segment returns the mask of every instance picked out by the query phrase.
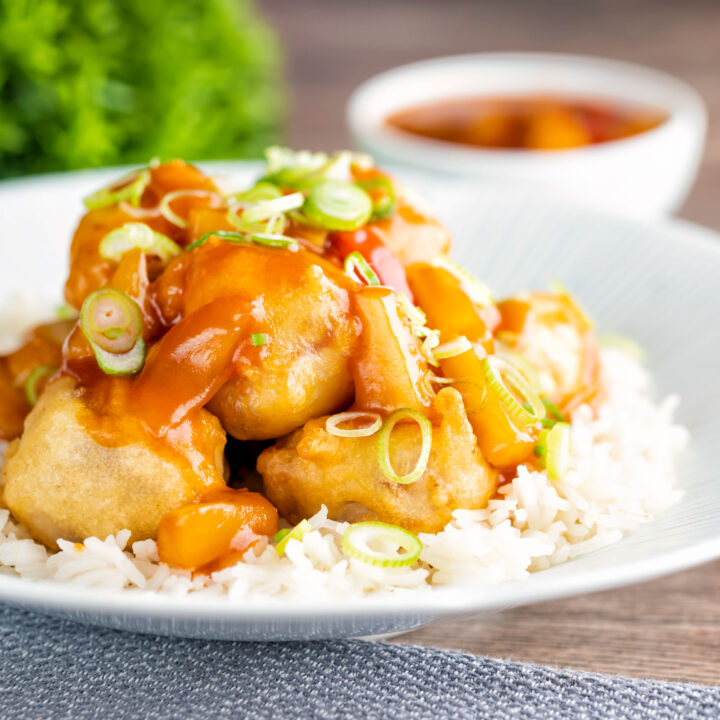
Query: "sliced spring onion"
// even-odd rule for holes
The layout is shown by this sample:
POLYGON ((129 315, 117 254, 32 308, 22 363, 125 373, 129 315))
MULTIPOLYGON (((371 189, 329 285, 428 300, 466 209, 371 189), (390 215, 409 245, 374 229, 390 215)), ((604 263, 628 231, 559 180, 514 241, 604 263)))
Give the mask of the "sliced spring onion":
POLYGON ((410 321, 412 327, 424 327, 427 321, 427 316, 422 310, 422 309, 412 303, 405 293, 401 292, 397 292, 397 300, 399 305, 410 321))
POLYGON ((495 354, 517 369, 528 381, 536 392, 539 393, 541 389, 540 378, 534 366, 527 360, 525 356, 518 352, 502 346, 497 348, 495 354))
POLYGON ((440 344, 440 334, 438 330, 434 330, 424 327, 412 327, 413 333, 416 337, 425 338, 420 348, 421 352, 429 364, 435 367, 439 364, 435 356, 434 351, 440 344))
POLYGON ((269 218, 264 229, 264 233, 275 235, 283 235, 287 225, 285 214, 281 213, 277 213, 269 218))
POLYGON ((374 435, 382 426, 383 422, 381 416, 375 412, 345 412, 333 415, 327 418, 325 426, 327 432, 338 437, 365 437, 374 435), (348 429, 344 429, 338 426, 343 423, 350 422, 357 420, 365 420, 369 422, 361 427, 355 427, 348 429))
POLYGON ((251 342, 254 347, 261 347, 267 345, 267 338, 265 333, 253 333, 251 336, 251 342))
POLYGON ((378 177, 366 181, 362 181, 357 183, 360 187, 367 191, 382 190, 378 198, 372 197, 373 201, 373 208, 372 215, 374 219, 380 219, 388 217, 395 211, 396 205, 396 198, 394 189, 392 184, 388 178, 378 177))
POLYGON ((150 208, 135 207, 126 201, 119 202, 119 208, 125 213, 136 219, 146 219, 150 217, 159 217, 161 214, 159 206, 157 206, 150 208))
POLYGON ((303 205, 304 197, 301 193, 297 192, 272 199, 260 201, 243 210, 241 220, 246 223, 255 223, 267 220, 277 213, 282 213, 299 208, 303 205))
POLYGON ((543 426, 547 428, 552 428, 557 422, 567 422, 567 418, 553 402, 547 398, 541 396, 541 400, 546 409, 546 416, 542 421, 543 426))
POLYGON ((266 179, 282 186, 291 187, 296 183, 303 180, 310 174, 319 170, 329 161, 328 154, 321 152, 314 153, 309 151, 294 151, 288 148, 273 146, 265 150, 266 160, 266 179))
POLYGON ((162 199, 159 206, 160 212, 165 218, 169 222, 181 228, 187 228, 187 221, 172 210, 171 203, 176 200, 182 197, 202 197, 214 200, 213 206, 218 207, 222 204, 222 198, 217 192, 199 189, 192 190, 180 190, 167 193, 162 199))
POLYGON ((373 213, 373 203, 368 193, 353 183, 328 180, 317 183, 312 187, 303 207, 304 214, 315 222, 329 230, 355 230, 367 223, 373 213))
POLYGON ((105 187, 86 197, 83 201, 86 208, 92 210, 126 201, 133 207, 138 207, 143 194, 150 182, 151 176, 149 169, 145 169, 125 177, 109 186, 105 187))
POLYGON ((140 310, 136 303, 124 293, 109 287, 92 292, 86 299, 81 309, 80 318, 81 329, 89 342, 106 352, 120 355, 131 351, 142 335, 142 319, 140 310))
POLYGON ((380 285, 380 281, 377 275, 367 261, 359 251, 353 251, 345 257, 344 267, 346 274, 356 280, 359 278, 364 284, 372 286, 380 285))
POLYGON ((545 407, 537 394, 525 377, 514 367, 497 356, 491 355, 482 360, 481 365, 485 379, 489 388, 493 391, 509 414, 518 421, 527 424, 537 423, 545 417, 545 407))
POLYGON ((469 340, 464 336, 460 336, 450 341, 434 348, 433 353, 436 359, 445 359, 457 356, 473 349, 473 347, 469 340))
POLYGON ((536 447, 536 453, 543 457, 549 478, 553 480, 559 480, 568 472, 570 461, 570 424, 563 422, 558 422, 549 430, 543 431, 538 445, 540 452, 538 453, 536 447))
POLYGON ((282 196, 282 191, 275 184, 265 181, 261 181, 247 191, 231 194, 227 198, 229 204, 233 204, 238 203, 242 204, 247 203, 256 203, 260 201, 271 200, 282 196))
POLYGON ((136 373, 143 367, 146 353, 146 346, 142 338, 139 338, 135 344, 128 352, 120 354, 107 352, 93 342, 89 342, 92 348, 99 366, 106 374, 122 376, 136 373))
POLYGON ((250 240, 255 243, 269 247, 287 249, 293 251, 297 251, 299 247, 297 240, 288 236, 279 234, 263 233, 254 233, 249 235, 250 240))
POLYGON ((395 567, 404 567, 414 564, 418 559, 422 550, 422 543, 415 535, 404 529, 394 525, 376 521, 366 521, 350 525, 344 534, 341 542, 343 550, 351 557, 373 566, 386 568, 395 567))
POLYGON ((384 475, 394 482, 402 484, 410 484, 418 480, 424 472, 429 460, 432 444, 432 426, 429 420, 419 411, 411 408, 401 408, 390 414, 385 420, 378 434, 377 447, 377 456, 380 467, 384 475), (393 469, 390 458, 390 438, 395 425, 404 420, 412 420, 418 424, 421 432, 422 444, 420 453, 414 469, 406 475, 398 475, 393 469))
POLYGON ((635 361, 640 362, 644 361, 644 350, 636 341, 626 336, 615 334, 603 334, 598 339, 600 345, 604 348, 611 348, 622 352, 635 361))
POLYGON ((235 243, 248 242, 247 236, 237 232, 221 230, 206 232, 199 238, 185 248, 186 252, 192 250, 204 244, 210 236, 216 236, 222 240, 235 243))
POLYGON ((312 526, 308 521, 304 519, 292 529, 285 529, 281 530, 275 535, 273 539, 276 544, 274 549, 281 558, 285 553, 286 546, 291 539, 301 541, 307 533, 313 530, 312 526))
POLYGON ((473 275, 467 271, 461 266, 444 255, 440 255, 433 259, 431 264, 437 267, 441 267, 449 272, 459 280, 463 289, 470 299, 475 303, 482 306, 486 306, 494 304, 494 300, 493 295, 490 289, 473 275))
POLYGON ((105 260, 119 261, 125 253, 134 248, 138 248, 149 254, 156 255, 165 263, 180 253, 181 249, 175 242, 165 235, 153 230, 146 224, 131 222, 113 230, 102 238, 99 247, 100 254, 105 260))
POLYGON ((30 372, 26 379, 24 389, 26 398, 30 407, 34 407, 37 402, 39 394, 39 385, 43 380, 47 380, 59 370, 55 365, 44 364, 36 367, 30 372))

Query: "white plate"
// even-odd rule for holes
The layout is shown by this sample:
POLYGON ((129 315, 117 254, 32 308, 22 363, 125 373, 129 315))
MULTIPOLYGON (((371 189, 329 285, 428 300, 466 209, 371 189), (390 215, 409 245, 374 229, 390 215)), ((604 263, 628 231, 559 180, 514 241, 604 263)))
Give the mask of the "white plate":
MULTIPOLYGON (((311 604, 232 604, 221 599, 155 596, 139 592, 109 593, 0 575, 0 601, 109 627, 154 633, 234 639, 286 640, 308 638, 335 638, 397 632, 442 618, 478 613, 614 587, 670 573, 720 556, 720 483, 716 447, 720 432, 718 361, 720 354, 720 235, 677 220, 663 225, 643 224, 555 204, 548 200, 423 183, 425 191, 436 199, 456 236, 456 256, 500 293, 544 285, 561 278, 595 316, 601 329, 634 336, 645 348, 660 393, 677 392, 683 397, 678 419, 692 430, 692 441, 681 471, 686 498, 657 520, 620 543, 532 576, 526 581, 468 591, 441 589, 412 601, 370 598, 339 603, 318 599, 311 604)), ((13 293, 31 289, 55 305, 66 272, 69 236, 81 209, 79 199, 107 179, 105 171, 21 180, 0 185, 0 224, 3 234, 0 268, 0 308, 6 310, 13 293)), ((252 175, 257 166, 236 163, 213 166, 243 179, 252 175)))

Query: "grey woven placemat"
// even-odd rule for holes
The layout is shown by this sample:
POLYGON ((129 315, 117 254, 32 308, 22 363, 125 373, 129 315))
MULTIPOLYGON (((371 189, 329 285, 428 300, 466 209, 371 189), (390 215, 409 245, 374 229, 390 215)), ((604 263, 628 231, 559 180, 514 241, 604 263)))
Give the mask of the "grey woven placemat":
POLYGON ((207 718, 217 720, 248 718, 400 718, 408 720, 423 718, 509 718, 526 720, 613 719, 650 720, 716 718, 720 716, 720 688, 654 682, 567 671, 474 657, 465 654, 391 644, 356 641, 281 644, 241 643, 170 639, 93 628, 0 606, 0 717, 4 720, 105 720, 207 718))

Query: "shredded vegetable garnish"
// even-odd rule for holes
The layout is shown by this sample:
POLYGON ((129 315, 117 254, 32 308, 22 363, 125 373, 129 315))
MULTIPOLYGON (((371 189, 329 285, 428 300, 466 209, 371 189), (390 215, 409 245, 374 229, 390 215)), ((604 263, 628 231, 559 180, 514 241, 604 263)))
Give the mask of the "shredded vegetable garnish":
POLYGON ((570 449, 571 432, 569 423, 564 422, 558 422, 550 429, 543 430, 540 434, 535 449, 535 454, 544 459, 544 464, 550 479, 555 480, 562 479, 569 469, 571 456, 570 449))
POLYGON ((187 228, 187 221, 176 213, 171 207, 171 203, 176 200, 183 197, 190 197, 207 198, 211 200, 211 207, 220 207, 222 204, 222 197, 216 192, 198 189, 192 190, 180 190, 167 193, 162 199, 159 206, 161 214, 171 223, 181 228, 187 228))
POLYGON ((225 199, 230 204, 248 204, 278 198, 283 195, 282 191, 275 184, 265 181, 261 181, 248 190, 230 195, 225 199))
POLYGON ((25 382, 24 388, 25 394, 28 403, 32 408, 36 405, 39 395, 39 387, 40 383, 52 377, 58 370, 56 366, 47 364, 43 364, 34 368, 29 374, 25 382))
POLYGON ((139 307, 132 299, 120 291, 110 288, 104 288, 90 294, 83 303, 80 315, 80 327, 91 346, 101 369, 108 374, 119 375, 133 374, 143 366, 145 355, 145 344, 142 337, 142 318, 139 307))
POLYGON ((85 206, 89 211, 126 201, 133 207, 138 207, 144 192, 151 180, 151 175, 149 169, 145 169, 128 176, 88 196, 83 201, 85 206))
POLYGON ((254 347, 261 347, 267 345, 267 338, 265 333, 253 333, 251 336, 251 342, 254 347))
POLYGON ((437 360, 445 359, 457 356, 473 349, 473 347, 469 340, 464 336, 459 336, 453 340, 435 347, 432 351, 437 360))
POLYGON ((380 281, 377 275, 369 264, 359 251, 353 251, 345 258, 344 267, 346 273, 355 280, 359 280, 365 284, 375 286, 380 285, 380 281))
POLYGON ((206 233, 185 248, 186 251, 190 251, 202 245, 212 236, 216 236, 221 239, 228 242, 238 243, 249 242, 247 236, 238 232, 219 230, 215 230, 206 233))
POLYGON ((102 239, 99 246, 100 256, 107 260, 119 261, 125 253, 132 249, 137 248, 149 254, 156 255, 165 263, 181 252, 181 248, 172 240, 166 236, 153 230, 144 223, 127 223, 122 226, 113 230, 102 239))
POLYGON ((299 208, 303 205, 304 200, 304 196, 299 192, 258 202, 243 210, 241 217, 242 221, 248 223, 255 223, 265 221, 278 213, 282 213, 299 208))
POLYGON ((414 334, 414 329, 424 327, 427 321, 427 317, 421 308, 413 304, 403 292, 397 292, 397 299, 398 303, 410 322, 414 334))
POLYGON ((394 189, 392 184, 388 178, 380 177, 357 183, 360 187, 369 192, 373 201, 373 208, 372 215, 373 219, 380 219, 388 217, 395 211, 396 205, 396 198, 394 189))
POLYGON ((401 408, 390 414, 385 420, 378 434, 377 447, 378 462, 384 475, 394 482, 402 484, 410 484, 418 480, 425 471, 429 460, 432 446, 432 426, 429 420, 419 411, 411 408, 401 408), (406 475, 398 475, 393 468, 390 458, 390 439, 393 430, 398 423, 405 420, 411 420, 417 423, 420 427, 422 443, 420 453, 414 469, 406 475))
POLYGON ((329 230, 355 230, 367 223, 373 213, 373 204, 369 195, 360 187, 352 183, 327 180, 313 185, 303 207, 304 214, 317 224, 329 230))
POLYGON ((525 377, 514 367, 499 357, 491 355, 483 359, 481 365, 485 379, 490 390, 494 392, 505 409, 515 419, 525 424, 532 424, 541 421, 545 416, 545 407, 539 397, 525 377))
POLYGON ((252 242, 269 247, 287 249, 293 251, 297 251, 299 246, 297 240, 293 238, 284 235, 267 233, 254 233, 249 235, 249 238, 252 242))
POLYGON ((548 398, 541 396, 541 400, 546 409, 546 416, 542 421, 543 426, 547 428, 552 428, 557 422, 567 422, 567 418, 555 404, 548 398))
POLYGON ((434 351, 440 344, 440 332, 426 327, 417 327, 412 327, 413 334, 419 338, 424 338, 420 348, 421 352, 429 364, 435 367, 439 364, 436 358, 434 351))
POLYGON ((432 265, 443 268, 456 277, 460 282, 462 288, 471 300, 478 305, 485 306, 494 304, 494 299, 491 290, 474 276, 458 264, 451 260, 446 255, 440 255, 433 259, 432 265))
POLYGON ((287 545, 290 540, 296 540, 301 541, 307 533, 313 530, 312 525, 305 519, 293 528, 280 530, 273 538, 274 542, 276 543, 275 548, 277 554, 281 557, 285 554, 285 550, 287 545))
POLYGON ((327 418, 325 427, 327 432, 338 437, 365 437, 374 435, 382 426, 383 422, 379 413, 360 411, 356 412, 350 411, 333 415, 327 418), (357 421, 367 421, 361 427, 341 428, 340 424, 357 421))
POLYGON ((528 381, 536 392, 540 392, 541 388, 540 379, 536 369, 526 358, 523 354, 502 345, 496 349, 496 355, 517 369, 528 381))
POLYGON ((343 535, 342 542, 342 548, 348 556, 377 567, 392 568, 410 566, 418 560, 423 547, 421 542, 415 535, 404 529, 394 525, 376 521, 366 521, 350 525, 343 535))

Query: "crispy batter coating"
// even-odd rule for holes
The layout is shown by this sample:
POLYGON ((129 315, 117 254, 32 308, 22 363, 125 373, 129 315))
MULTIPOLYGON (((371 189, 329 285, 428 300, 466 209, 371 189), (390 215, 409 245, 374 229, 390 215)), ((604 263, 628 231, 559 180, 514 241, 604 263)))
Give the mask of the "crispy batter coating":
MULTIPOLYGON (((310 516, 326 504, 331 518, 352 521, 376 519, 402 526, 413 532, 439 532, 451 519, 451 513, 457 508, 474 509, 485 507, 497 485, 497 472, 488 465, 478 449, 475 437, 466 417, 460 393, 451 388, 444 388, 436 396, 435 409, 441 420, 433 429, 432 451, 426 471, 416 483, 404 485, 389 480, 382 472, 377 460, 377 437, 345 438, 334 436, 325 430, 325 417, 315 419, 260 455, 258 469, 263 477, 267 495, 283 516, 294 522, 310 516)), ((391 440, 391 460, 396 471, 406 473, 416 462, 421 444, 419 428, 415 423, 395 426, 391 440)))
POLYGON ((98 444, 78 418, 88 411, 70 378, 63 378, 50 384, 26 420, 24 435, 9 446, 2 471, 3 501, 17 519, 26 525, 37 539, 53 548, 59 538, 80 542, 90 536, 104 537, 125 528, 131 529, 133 541, 155 537, 160 519, 168 512, 195 500, 210 487, 223 486, 223 452, 225 436, 217 420, 205 411, 201 411, 198 422, 214 453, 211 464, 218 470, 212 478, 201 478, 187 465, 143 442, 111 447, 98 444))
POLYGON ((194 312, 217 298, 228 297, 237 298, 239 308, 247 304, 247 314, 257 321, 256 330, 266 334, 266 342, 253 362, 241 360, 234 367, 235 377, 224 384, 207 406, 231 435, 240 440, 257 440, 280 437, 301 426, 309 419, 347 406, 353 394, 350 360, 357 341, 358 329, 352 310, 348 291, 337 283, 349 283, 339 270, 320 265, 315 256, 307 253, 288 253, 267 248, 221 243, 214 247, 209 242, 185 275, 183 297, 185 315, 194 312))

